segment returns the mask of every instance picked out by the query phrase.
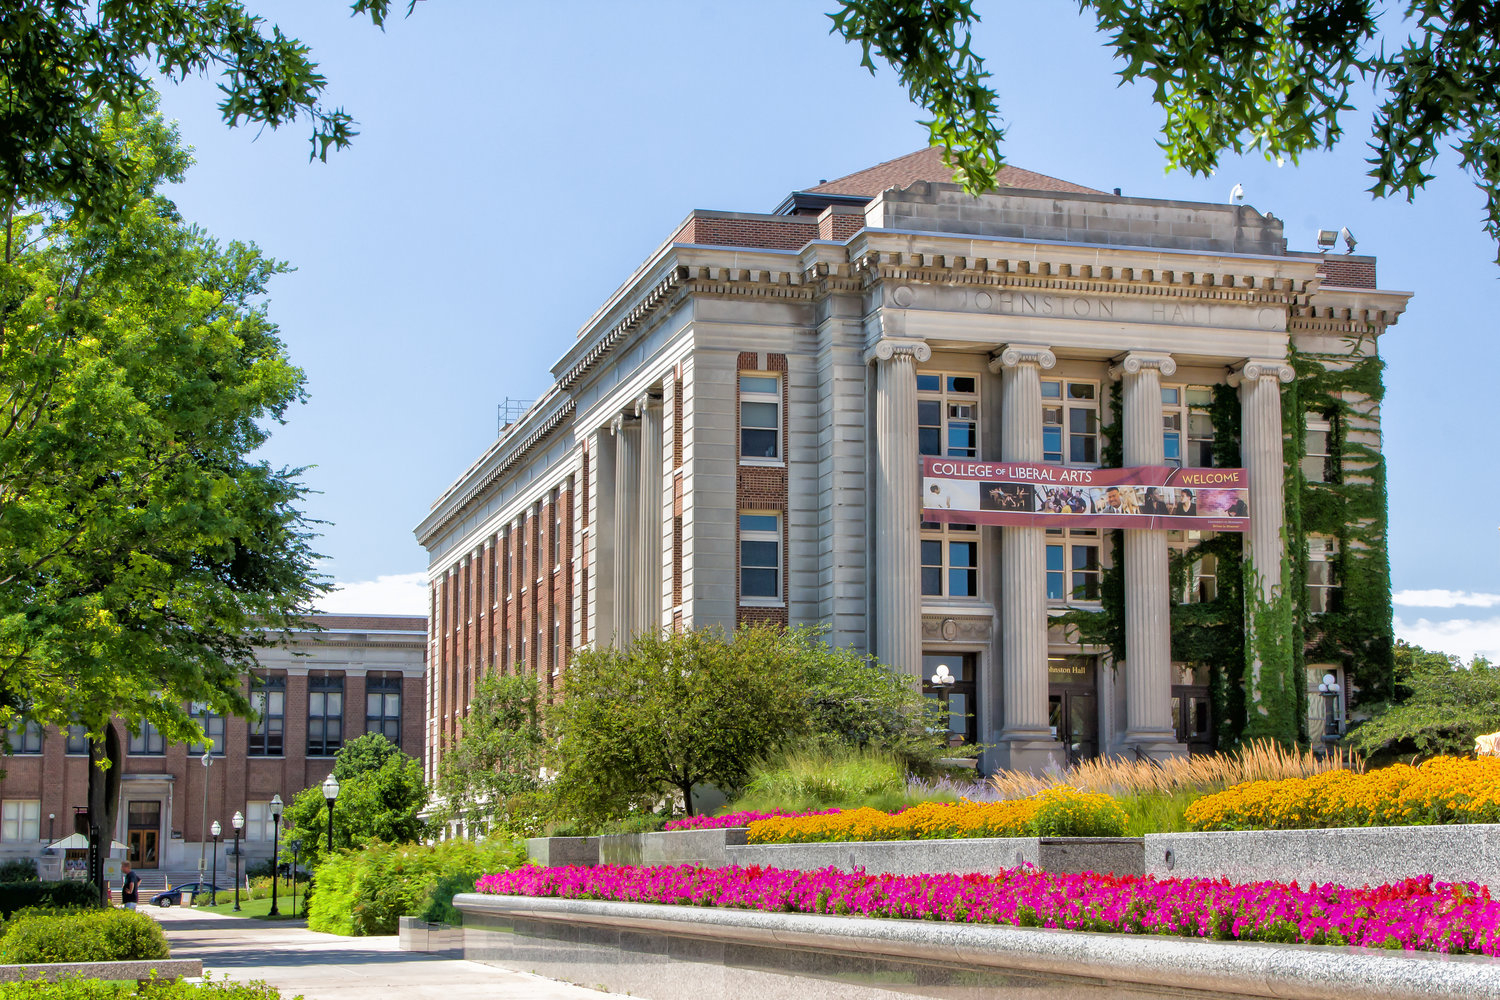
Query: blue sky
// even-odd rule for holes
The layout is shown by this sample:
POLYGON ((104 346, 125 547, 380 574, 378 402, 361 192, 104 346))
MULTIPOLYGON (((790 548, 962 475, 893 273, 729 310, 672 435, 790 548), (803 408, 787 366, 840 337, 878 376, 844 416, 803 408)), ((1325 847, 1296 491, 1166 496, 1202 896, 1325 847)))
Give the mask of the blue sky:
MULTIPOLYGON (((307 128, 227 130, 218 120, 211 80, 164 87, 164 106, 199 161, 174 196, 186 216, 220 237, 250 240, 299 269, 273 283, 272 311, 294 360, 307 371, 311 396, 265 450, 275 462, 309 467, 310 514, 328 522, 320 548, 341 588, 329 608, 420 612, 425 555, 410 532, 432 501, 494 437, 496 403, 539 395, 553 363, 596 307, 692 208, 768 211, 787 193, 923 147, 927 135, 889 69, 873 77, 858 67, 859 52, 828 35, 824 5, 812 0, 701 4, 430 2, 379 32, 335 0, 251 0, 250 7, 310 44, 331 84, 326 96, 358 117, 362 136, 326 164, 307 162, 307 128)), ((976 46, 994 74, 1009 135, 1004 152, 1013 164, 1126 195, 1222 202, 1237 181, 1250 204, 1283 218, 1293 249, 1312 249, 1315 229, 1349 227, 1363 252, 1378 255, 1380 286, 1417 293, 1407 314, 1380 345, 1389 365, 1384 423, 1390 467, 1391 548, 1400 634, 1455 653, 1500 652, 1500 472, 1484 444, 1494 424, 1500 270, 1480 226, 1481 196, 1450 162, 1415 204, 1371 201, 1363 174, 1371 95, 1363 91, 1339 149, 1279 168, 1257 157, 1230 161, 1211 179, 1166 173, 1157 140, 1161 117, 1143 87, 1118 88, 1103 40, 1071 4, 981 4, 976 46)))

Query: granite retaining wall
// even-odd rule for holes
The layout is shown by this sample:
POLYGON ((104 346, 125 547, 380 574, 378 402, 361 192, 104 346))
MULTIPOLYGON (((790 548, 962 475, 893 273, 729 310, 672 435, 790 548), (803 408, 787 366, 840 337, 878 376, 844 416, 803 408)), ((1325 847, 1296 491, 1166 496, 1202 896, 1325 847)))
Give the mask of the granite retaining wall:
POLYGON ((39 980, 56 982, 67 979, 139 980, 155 977, 162 980, 199 977, 203 974, 202 961, 198 959, 159 959, 159 960, 12 965, 0 965, 0 982, 39 980))
POLYGON ((1061 873, 1106 872, 1123 875, 1144 874, 1144 846, 1141 838, 976 838, 966 839, 751 845, 725 848, 729 863, 810 871, 831 867, 847 871, 858 868, 873 874, 991 873, 1028 863, 1044 871, 1061 873))

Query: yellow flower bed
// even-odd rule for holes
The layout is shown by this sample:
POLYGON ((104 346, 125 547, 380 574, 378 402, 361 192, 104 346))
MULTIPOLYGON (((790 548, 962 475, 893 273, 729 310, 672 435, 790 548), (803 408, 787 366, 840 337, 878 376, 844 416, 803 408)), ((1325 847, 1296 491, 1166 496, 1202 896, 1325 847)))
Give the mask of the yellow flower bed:
POLYGON ((832 814, 795 817, 774 817, 749 823, 747 838, 751 844, 1041 836, 1121 836, 1128 817, 1110 796, 1098 793, 1084 793, 1071 788, 1056 788, 1029 798, 998 802, 924 803, 898 813, 887 813, 866 807, 832 814))
POLYGON ((1473 760, 1439 756, 1416 767, 1396 765, 1361 774, 1345 771, 1330 772, 1303 779, 1248 782, 1197 800, 1186 810, 1186 819, 1194 830, 1294 829, 1500 822, 1500 759, 1487 757, 1473 760))

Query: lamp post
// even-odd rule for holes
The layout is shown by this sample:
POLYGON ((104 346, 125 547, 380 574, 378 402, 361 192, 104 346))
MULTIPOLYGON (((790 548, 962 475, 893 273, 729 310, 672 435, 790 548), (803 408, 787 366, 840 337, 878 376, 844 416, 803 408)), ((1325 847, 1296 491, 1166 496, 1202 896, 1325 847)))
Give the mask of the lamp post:
POLYGON ((1335 676, 1331 673, 1325 673, 1318 689, 1324 700, 1325 722, 1323 735, 1325 746, 1329 745, 1339 737, 1338 703, 1340 686, 1335 676))
POLYGON ((201 762, 204 769, 204 782, 202 812, 202 818, 200 824, 200 838, 202 842, 200 846, 200 860, 198 868, 198 877, 201 889, 201 881, 206 868, 205 856, 208 838, 205 834, 207 826, 206 814, 209 783, 209 769, 212 764, 211 752, 206 749, 201 758, 201 762))
POLYGON ((952 731, 951 714, 948 710, 947 692, 957 680, 946 663, 940 663, 929 679, 930 683, 938 691, 945 714, 949 715, 948 729, 949 735, 948 743, 952 744, 952 731))
POLYGON ((331 772, 322 784, 322 789, 328 808, 327 847, 330 857, 333 851, 333 819, 334 805, 340 790, 339 782, 331 772))
POLYGON ((243 815, 240 811, 236 811, 232 819, 232 826, 235 832, 235 900, 233 909, 236 913, 240 911, 240 890, 241 834, 245 821, 243 815))
POLYGON ((292 916, 295 917, 297 912, 297 860, 302 844, 300 837, 291 837, 288 842, 288 846, 293 855, 293 859, 291 871, 292 907, 292 916))
POLYGON ((211 894, 211 906, 216 905, 217 877, 217 861, 220 837, 222 827, 216 819, 209 828, 213 839, 215 848, 213 857, 210 896, 211 894))
POLYGON ((277 867, 279 823, 283 809, 283 802, 277 793, 270 802, 270 812, 273 823, 272 888, 271 904, 267 916, 278 916, 277 888, 278 884, 277 867))

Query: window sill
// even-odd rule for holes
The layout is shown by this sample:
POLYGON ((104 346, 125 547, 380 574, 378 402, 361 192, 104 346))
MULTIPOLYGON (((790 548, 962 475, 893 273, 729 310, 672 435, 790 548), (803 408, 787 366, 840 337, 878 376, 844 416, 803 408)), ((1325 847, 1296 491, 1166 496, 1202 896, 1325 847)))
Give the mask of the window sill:
POLYGON ((738 460, 739 466, 774 468, 786 468, 786 462, 784 459, 750 458, 741 456, 738 460))
POLYGON ((740 598, 738 605, 739 607, 760 608, 784 608, 787 606, 785 600, 775 599, 770 599, 740 598))

